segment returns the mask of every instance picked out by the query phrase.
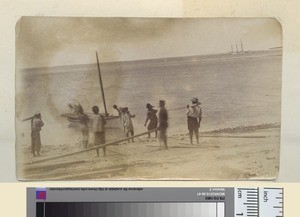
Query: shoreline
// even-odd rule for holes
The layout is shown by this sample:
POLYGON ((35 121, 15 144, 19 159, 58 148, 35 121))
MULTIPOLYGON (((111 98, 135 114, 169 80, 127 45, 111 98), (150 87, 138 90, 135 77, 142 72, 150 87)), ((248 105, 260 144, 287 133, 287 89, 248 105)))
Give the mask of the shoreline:
MULTIPOLYGON (((95 180, 205 180, 238 180, 261 179, 274 179, 278 173, 279 169, 279 159, 280 125, 276 124, 265 124, 263 125, 229 128, 234 130, 230 134, 228 129, 213 134, 239 135, 238 136, 246 135, 246 137, 201 137, 201 135, 207 135, 207 132, 200 134, 200 145, 189 145, 189 138, 187 134, 174 135, 168 137, 169 150, 163 150, 160 149, 157 139, 143 137, 136 139, 134 143, 129 143, 125 142, 107 147, 107 157, 95 158, 95 151, 91 151, 74 156, 70 159, 59 159, 53 162, 39 164, 25 167, 19 164, 18 172, 19 170, 18 178, 22 180, 84 180, 88 179, 95 180), (254 132, 256 137, 252 137, 254 132)), ((27 149, 22 163, 58 155, 62 153, 70 153, 82 149, 80 143, 73 145, 63 144, 59 146, 46 146, 42 152, 43 156, 33 159, 30 155, 30 151, 27 149)), ((101 148, 99 153, 102 154, 101 148)))

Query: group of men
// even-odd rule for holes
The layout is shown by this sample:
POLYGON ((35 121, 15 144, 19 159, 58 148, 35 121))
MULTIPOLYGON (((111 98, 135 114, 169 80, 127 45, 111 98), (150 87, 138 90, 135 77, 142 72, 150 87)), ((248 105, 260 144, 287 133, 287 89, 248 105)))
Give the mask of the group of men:
MULTIPOLYGON (((148 131, 154 130, 156 129, 158 130, 159 140, 162 148, 166 149, 168 148, 167 143, 167 138, 166 133, 168 126, 168 113, 165 107, 165 101, 160 99, 159 103, 159 107, 160 107, 159 111, 158 118, 157 118, 156 114, 158 110, 154 109, 154 106, 153 106, 149 103, 146 104, 146 108, 148 109, 147 113, 147 117, 144 126, 146 126, 148 121, 149 121, 148 128, 147 126, 148 131)), ((131 135, 131 137, 134 136, 134 129, 133 124, 131 118, 135 117, 135 115, 132 115, 129 111, 127 107, 118 107, 116 104, 112 107, 117 110, 119 114, 120 118, 121 125, 123 126, 124 130, 126 136, 129 137, 129 132, 131 135)), ((157 131, 155 131, 155 137, 157 137, 157 131)), ((148 133, 148 138, 150 138, 150 133, 148 133)), ((131 138, 133 143, 134 142, 134 138, 131 138)), ((127 141, 130 142, 130 140, 127 141)))
MULTIPOLYGON (((165 100, 159 100, 159 112, 149 103, 146 104, 147 114, 146 120, 144 124, 145 128, 147 125, 147 129, 149 131, 155 130, 155 137, 156 139, 158 134, 158 136, 161 147, 166 149, 168 148, 167 141, 168 116, 167 108, 166 110, 165 106, 165 100), (158 112, 158 118, 156 113, 158 112), (147 124, 149 120, 148 127, 147 124)), ((197 144, 199 144, 199 131, 200 125, 202 118, 202 108, 200 107, 201 103, 199 102, 198 98, 195 97, 191 99, 191 104, 187 105, 187 112, 186 110, 188 130, 189 130, 190 143, 193 144, 193 134, 195 134, 197 144)), ((134 129, 133 124, 131 118, 136 117, 130 113, 127 107, 118 107, 116 104, 112 107, 117 110, 120 117, 120 121, 125 133, 128 138, 131 133, 131 137, 134 136, 134 129)), ((150 138, 150 133, 148 133, 148 138, 150 138)), ((131 142, 134 142, 133 137, 131 142)))
MULTIPOLYGON (((82 130, 84 148, 88 148, 89 138, 89 128, 91 128, 94 134, 94 145, 98 146, 104 144, 105 144, 105 127, 106 121, 103 115, 99 114, 99 106, 92 106, 93 115, 89 116, 84 113, 82 106, 79 104, 74 107, 74 111, 80 124, 81 132, 82 130)), ((40 134, 41 128, 45 125, 41 118, 41 115, 38 111, 34 116, 30 118, 31 120, 31 152, 34 157, 40 156, 41 142, 40 134), (36 154, 37 151, 37 156, 36 154)), ((106 154, 106 149, 104 145, 103 149, 104 157, 106 154)), ((99 157, 99 149, 96 149, 97 157, 99 157)))
MULTIPOLYGON (((80 123, 83 139, 84 148, 88 148, 89 140, 89 128, 91 128, 94 134, 94 145, 97 146, 104 144, 105 144, 106 140, 105 139, 105 127, 106 121, 104 117, 104 116, 99 113, 99 107, 95 105, 95 106, 92 107, 93 114, 90 116, 84 113, 82 106, 78 104, 75 109, 75 113, 80 123)), ((105 146, 101 149, 103 149, 103 155, 106 156, 106 148, 105 146)), ((97 157, 99 157, 99 149, 96 149, 97 157)))
MULTIPOLYGON (((98 146, 104 144, 105 144, 105 127, 106 121, 103 115, 99 114, 99 106, 92 106, 93 115, 89 116, 84 113, 82 106, 79 104, 75 106, 74 112, 77 116, 78 121, 79 120, 83 137, 84 148, 88 148, 89 138, 89 128, 91 128, 94 134, 94 145, 98 146)), ((153 107, 150 103, 146 103, 147 113, 147 117, 144 126, 146 126, 149 120, 149 123, 147 127, 148 131, 155 130, 155 138, 158 135, 160 146, 164 149, 168 149, 167 140, 168 116, 168 112, 165 106, 165 100, 159 100, 159 111, 153 107), (155 115, 158 111, 158 117, 155 115)), ((192 98, 192 103, 187 106, 187 122, 191 144, 193 144, 193 134, 195 133, 197 144, 199 144, 199 130, 202 117, 202 110, 200 106, 200 103, 197 98, 192 98)), ((44 125, 39 112, 38 111, 31 119, 31 137, 32 141, 31 150, 33 156, 40 156, 41 143, 40 134, 41 129, 44 125)), ((119 107, 115 105, 112 107, 117 110, 119 114, 121 124, 126 136, 134 137, 134 127, 131 118, 136 117, 130 113, 127 107, 119 107)), ((104 157, 106 154, 106 149, 104 145, 103 149, 104 157)), ((99 157, 99 149, 96 149, 97 157, 99 157)), ((150 138, 150 133, 148 133, 148 138, 150 138)), ((133 137, 130 141, 134 142, 133 137)), ((129 138, 127 142, 130 142, 129 138)))

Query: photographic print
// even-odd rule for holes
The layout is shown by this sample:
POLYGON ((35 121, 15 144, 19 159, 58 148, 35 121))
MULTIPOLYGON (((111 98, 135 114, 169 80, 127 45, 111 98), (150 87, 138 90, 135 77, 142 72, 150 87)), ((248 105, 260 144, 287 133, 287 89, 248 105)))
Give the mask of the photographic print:
POLYGON ((16 26, 16 152, 17 176, 19 180, 245 180, 275 179, 279 173, 281 110, 282 46, 282 35, 280 23, 274 18, 84 18, 77 17, 21 17, 16 26))

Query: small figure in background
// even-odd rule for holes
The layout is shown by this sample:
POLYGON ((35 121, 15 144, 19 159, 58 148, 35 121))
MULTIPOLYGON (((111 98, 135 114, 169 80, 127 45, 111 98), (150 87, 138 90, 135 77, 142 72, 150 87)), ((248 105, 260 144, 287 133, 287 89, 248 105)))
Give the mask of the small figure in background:
POLYGON ((40 133, 41 129, 44 125, 44 123, 41 118, 41 113, 37 112, 36 112, 34 116, 32 117, 31 122, 31 150, 33 157, 40 156, 41 144, 41 140, 40 133), (34 153, 37 152, 37 155, 34 153))
MULTIPOLYGON (((125 133, 128 138, 130 133, 132 137, 133 136, 134 136, 134 129, 132 121, 132 117, 133 118, 136 116, 131 114, 130 113, 127 107, 123 107, 125 108, 122 108, 123 116, 123 124, 125 133)), ((134 139, 132 138, 132 142, 134 142, 134 139)), ((130 142, 129 138, 128 141, 129 142, 130 142)))
POLYGON ((193 133, 195 133, 197 144, 199 144, 199 131, 200 125, 202 118, 202 110, 200 106, 198 105, 202 104, 198 101, 198 98, 192 98, 192 103, 191 105, 187 105, 187 121, 190 139, 190 143, 193 144, 193 133))
POLYGON ((159 139, 160 147, 163 142, 163 144, 165 149, 168 149, 167 140, 167 136, 166 134, 168 126, 168 113, 165 107, 165 101, 163 100, 159 100, 159 106, 160 108, 158 116, 158 125, 159 135, 159 139))
MULTIPOLYGON (((153 108, 155 107, 153 106, 149 103, 146 104, 147 112, 147 116, 144 126, 146 127, 148 121, 150 120, 149 125, 148 123, 147 130, 149 131, 157 128, 158 120, 156 113, 158 112, 158 110, 153 108)), ((155 131, 155 138, 157 138, 157 131, 155 131)), ((148 138, 150 138, 150 133, 148 133, 148 138)))
MULTIPOLYGON (((99 114, 99 107, 97 106, 93 106, 92 108, 93 114, 90 119, 91 125, 91 127, 94 133, 94 145, 97 146, 101 146, 99 145, 105 144, 105 127, 106 121, 103 115, 99 114)), ((103 147, 103 153, 105 157, 106 155, 106 147, 103 147)), ((97 157, 99 157, 99 149, 96 149, 97 157)))

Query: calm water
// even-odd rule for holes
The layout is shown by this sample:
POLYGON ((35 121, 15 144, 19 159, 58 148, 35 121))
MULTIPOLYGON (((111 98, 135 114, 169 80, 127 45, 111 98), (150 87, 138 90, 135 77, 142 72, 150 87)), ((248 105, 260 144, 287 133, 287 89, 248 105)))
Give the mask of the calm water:
MULTIPOLYGON (((157 107, 159 99, 166 99, 166 106, 169 110, 170 122, 169 134, 183 133, 187 132, 185 111, 184 107, 189 104, 192 97, 198 97, 202 104, 203 114, 202 131, 245 125, 280 122, 281 90, 281 55, 260 52, 248 54, 211 56, 195 58, 179 58, 175 60, 144 61, 140 62, 101 64, 102 75, 109 114, 116 114, 112 108, 113 104, 129 107, 130 112, 136 115, 134 122, 136 132, 142 132, 146 129, 143 125, 146 117, 145 105, 149 102, 157 107)), ((25 142, 29 141, 30 126, 28 122, 19 121, 29 116, 38 110, 42 113, 45 124, 42 134, 46 144, 58 144, 72 142, 81 136, 72 129, 68 128, 68 122, 59 116, 63 113, 70 112, 67 105, 71 101, 77 100, 82 104, 86 112, 91 112, 92 105, 98 105, 103 112, 102 100, 99 85, 98 73, 95 65, 84 65, 41 69, 17 73, 17 95, 16 99, 17 131, 18 138, 25 142)))

